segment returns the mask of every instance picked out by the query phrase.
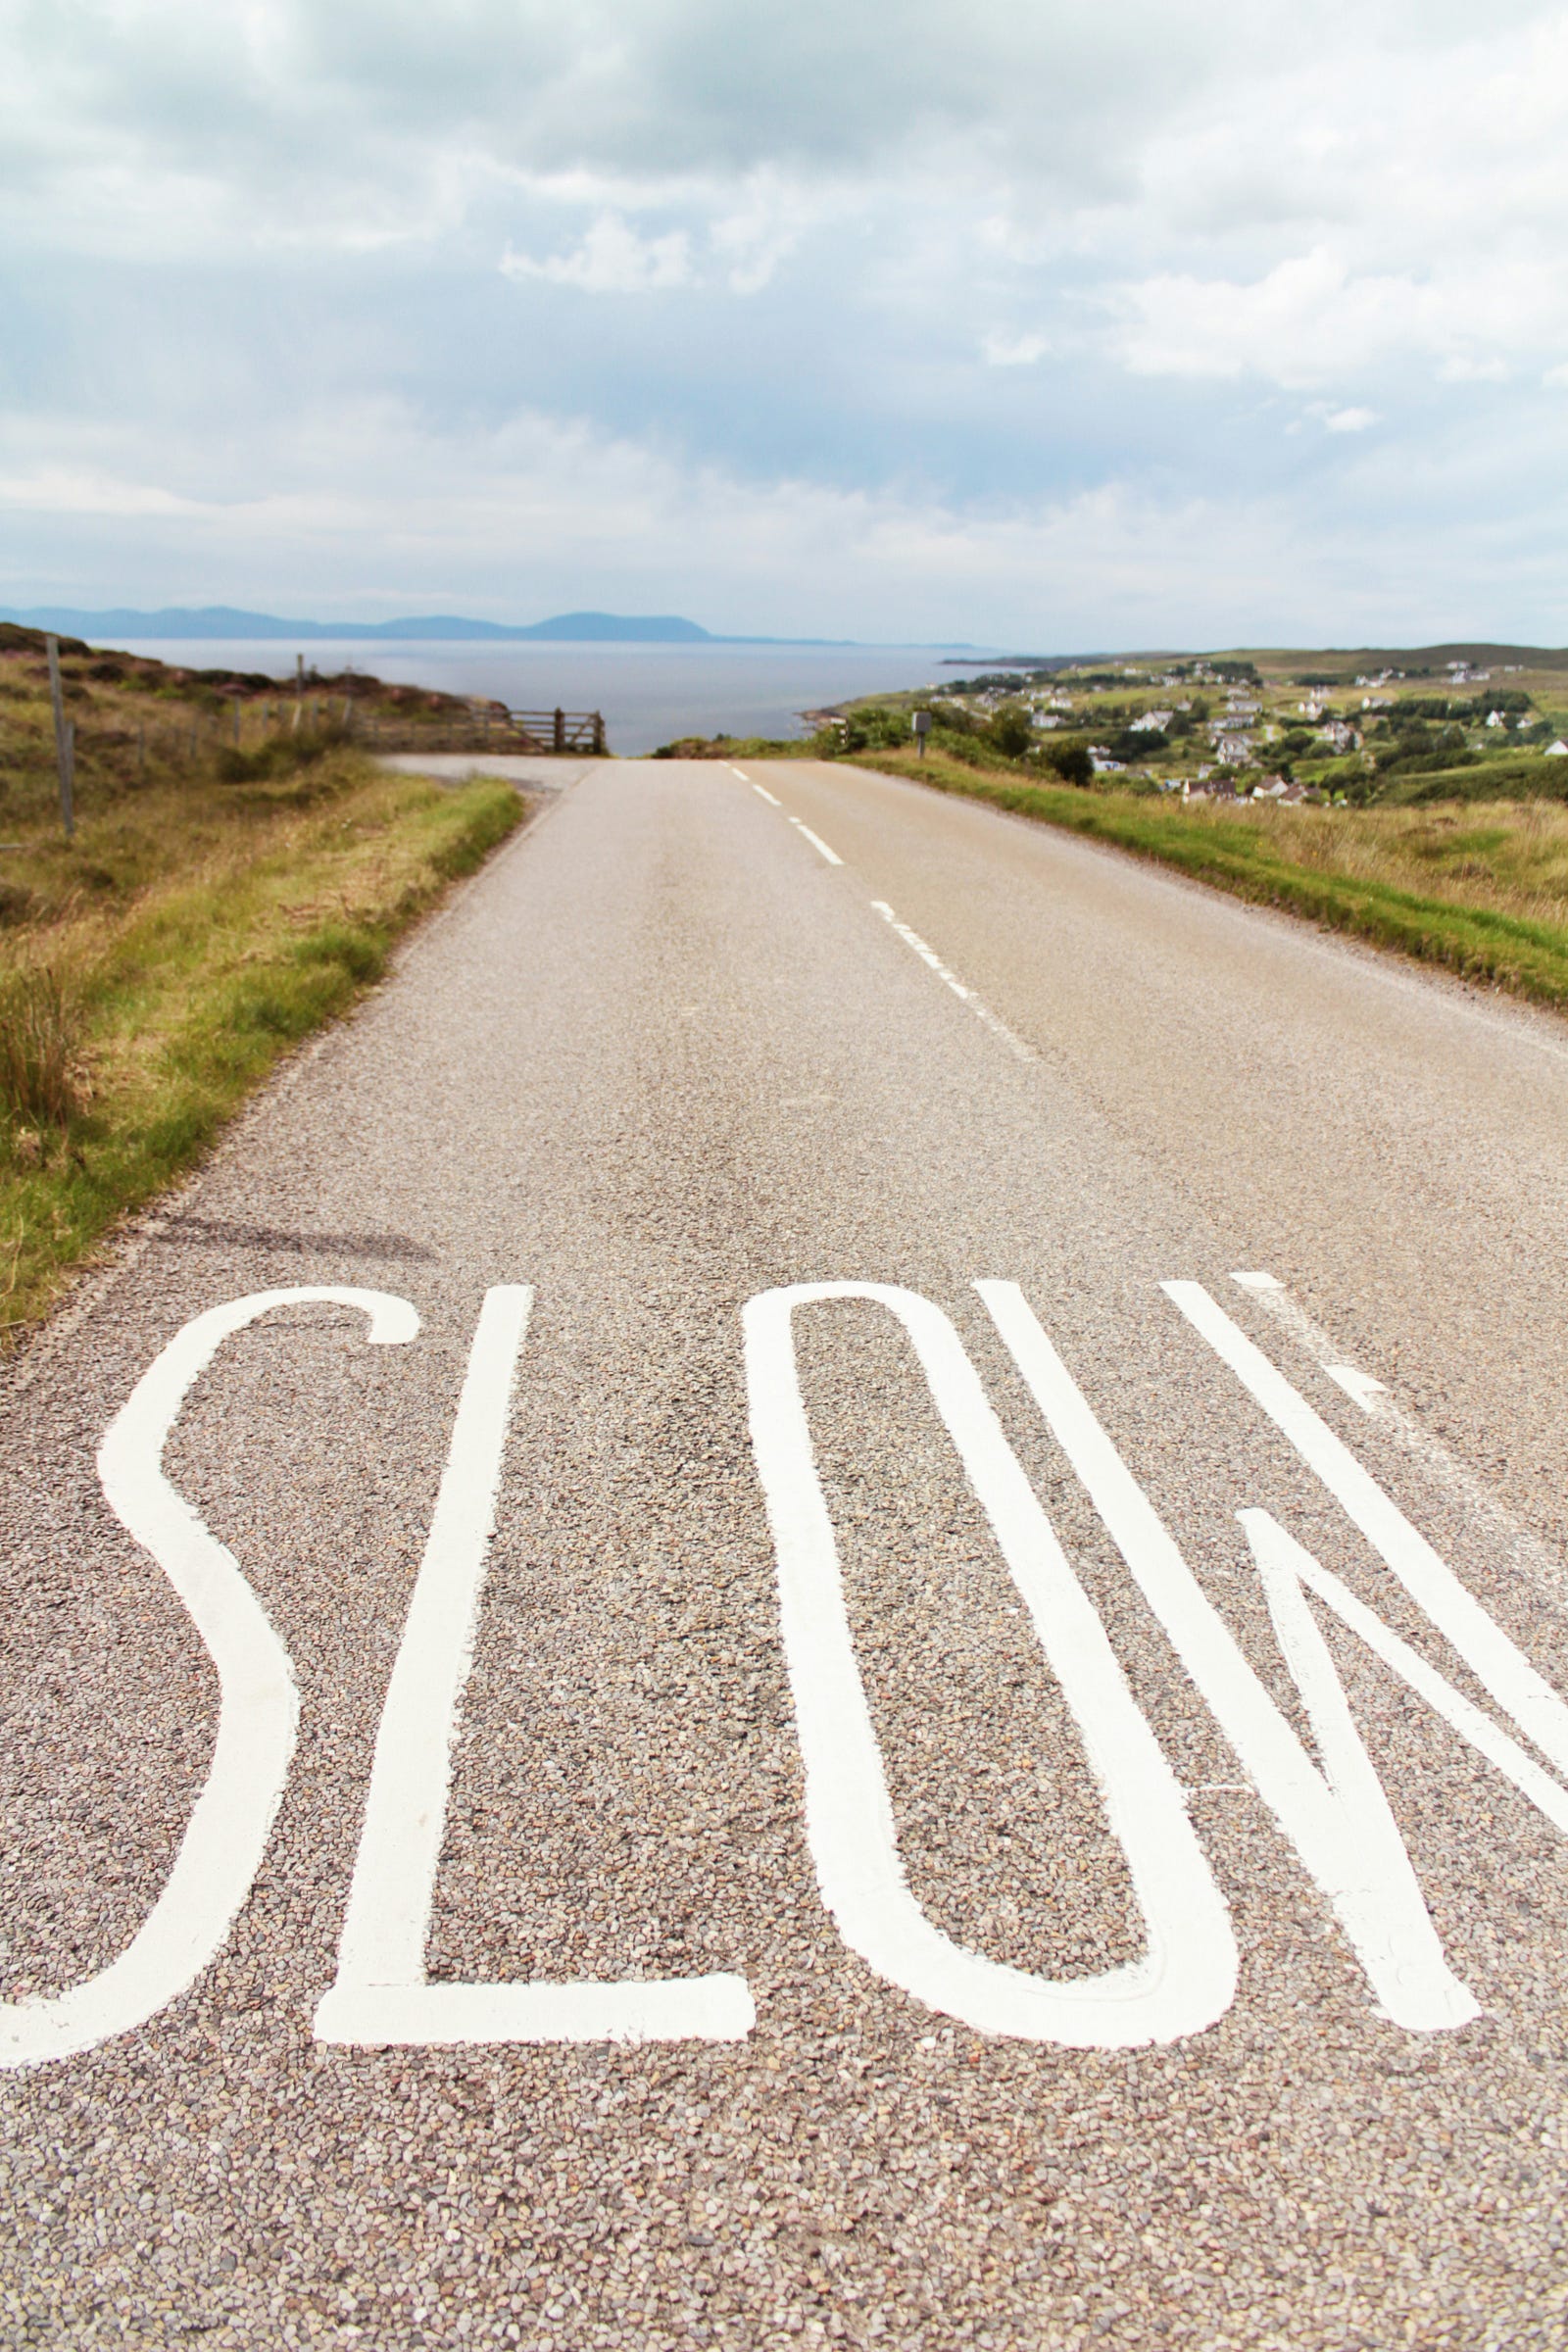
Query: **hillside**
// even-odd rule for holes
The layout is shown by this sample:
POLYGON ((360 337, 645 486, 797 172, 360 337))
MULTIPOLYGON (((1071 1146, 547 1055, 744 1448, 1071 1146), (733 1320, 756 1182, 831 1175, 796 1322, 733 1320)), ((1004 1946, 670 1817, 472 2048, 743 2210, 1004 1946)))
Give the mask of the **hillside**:
POLYGON ((98 655, 74 640, 64 647, 65 703, 76 734, 75 835, 63 831, 47 669, 37 635, 0 627, 0 1336, 37 1314, 119 1218, 181 1175, 278 1057, 375 980, 397 936, 519 821, 525 807, 512 786, 482 780, 454 791, 378 767, 362 747, 371 726, 438 744, 469 719, 467 705, 361 678, 306 681, 288 696, 270 679, 180 671, 150 661, 98 655))

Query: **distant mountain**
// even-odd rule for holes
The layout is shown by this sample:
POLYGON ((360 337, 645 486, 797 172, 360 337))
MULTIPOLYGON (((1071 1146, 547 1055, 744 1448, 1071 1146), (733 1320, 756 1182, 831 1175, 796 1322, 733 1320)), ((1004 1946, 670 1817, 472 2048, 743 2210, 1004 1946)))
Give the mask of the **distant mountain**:
POLYGON ((714 642, 712 635, 699 624, 678 616, 621 616, 591 612, 580 612, 557 616, 508 633, 522 638, 589 642, 714 642))
POLYGON ((0 609, 0 619, 101 643, 119 640, 285 640, 302 644, 323 640, 383 641, 534 641, 672 644, 774 644, 806 646, 847 644, 855 641, 715 636, 693 621, 674 615, 627 616, 589 612, 565 613, 523 626, 447 615, 411 616, 377 623, 288 619, 233 608, 211 606, 198 609, 165 608, 151 612, 127 609, 91 612, 65 608, 0 609))

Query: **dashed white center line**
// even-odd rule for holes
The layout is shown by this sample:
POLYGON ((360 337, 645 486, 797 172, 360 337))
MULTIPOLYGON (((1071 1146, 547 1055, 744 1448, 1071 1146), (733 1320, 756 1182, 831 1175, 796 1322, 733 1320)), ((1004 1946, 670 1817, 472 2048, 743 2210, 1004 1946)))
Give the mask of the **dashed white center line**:
POLYGON ((995 1035, 1020 1059, 1033 1061, 1036 1057, 1033 1049, 1008 1028, 972 990, 960 981, 924 941, 898 917, 887 903, 875 900, 872 905, 894 930, 995 1035))
POLYGON ((789 820, 804 836, 829 864, 836 866, 843 864, 843 858, 798 817, 790 816, 789 820))
MULTIPOLYGON (((871 906, 994 1034, 1021 1060, 1036 1060, 1035 1051, 1003 1022, 974 991, 960 981, 926 943, 895 914, 888 903, 874 900, 871 906)), ((772 793, 732 764, 729 771, 747 784, 766 802, 779 809, 831 866, 843 866, 844 859, 800 818, 789 812, 772 793)))

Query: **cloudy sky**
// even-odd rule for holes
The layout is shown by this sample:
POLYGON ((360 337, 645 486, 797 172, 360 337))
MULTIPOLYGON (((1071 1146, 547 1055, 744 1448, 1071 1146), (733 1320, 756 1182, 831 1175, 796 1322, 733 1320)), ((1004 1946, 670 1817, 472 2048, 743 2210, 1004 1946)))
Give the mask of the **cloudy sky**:
POLYGON ((1077 648, 1499 637, 1568 643, 1568 9, 1518 0, 0 0, 0 604, 231 603, 330 618, 447 609, 517 620, 576 607, 685 612, 715 629, 1077 648))

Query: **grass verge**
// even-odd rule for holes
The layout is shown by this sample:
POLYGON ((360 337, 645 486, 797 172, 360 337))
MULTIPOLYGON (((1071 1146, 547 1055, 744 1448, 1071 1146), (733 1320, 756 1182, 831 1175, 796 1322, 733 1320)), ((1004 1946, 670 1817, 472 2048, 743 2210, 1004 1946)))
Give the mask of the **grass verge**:
POLYGON ((119 1220, 189 1170, 241 1102, 298 1042, 350 1007, 382 973, 394 944, 458 877, 473 870, 527 813, 514 786, 485 778, 449 792, 416 776, 384 773, 356 751, 329 747, 286 774, 118 796, 84 816, 73 845, 23 817, 24 839, 3 862, 11 915, 0 906, 0 1344, 41 1314, 119 1220))
POLYGON ((1254 903, 1271 906, 1558 1009, 1568 1008, 1568 811, 1549 802, 1361 809, 1258 804, 1190 806, 1156 798, 1045 785, 982 771, 941 758, 897 753, 852 755, 851 764, 905 775, 1147 857, 1254 903))

